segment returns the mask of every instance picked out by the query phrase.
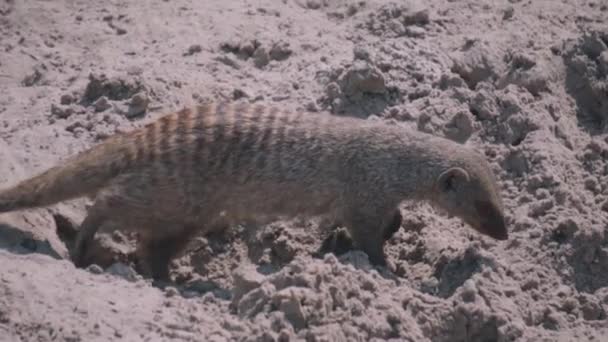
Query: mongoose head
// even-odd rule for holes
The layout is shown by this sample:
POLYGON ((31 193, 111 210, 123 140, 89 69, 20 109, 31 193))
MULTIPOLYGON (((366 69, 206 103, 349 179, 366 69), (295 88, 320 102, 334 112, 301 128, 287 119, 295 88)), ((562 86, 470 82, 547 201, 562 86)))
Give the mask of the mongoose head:
POLYGON ((497 184, 489 165, 482 157, 474 155, 469 155, 464 162, 459 163, 442 171, 436 180, 434 192, 436 205, 445 210, 449 215, 458 217, 477 231, 498 240, 508 240, 508 232, 506 227, 502 204, 497 184))

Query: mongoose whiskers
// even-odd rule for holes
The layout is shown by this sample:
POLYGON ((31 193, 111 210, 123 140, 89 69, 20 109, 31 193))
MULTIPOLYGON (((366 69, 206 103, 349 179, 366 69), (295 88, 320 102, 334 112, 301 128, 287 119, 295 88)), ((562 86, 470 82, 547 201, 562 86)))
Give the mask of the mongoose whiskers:
POLYGON ((51 205, 57 202, 87 195, 95 195, 95 200, 80 228, 72 254, 75 265, 83 266, 85 252, 99 227, 109 219, 141 232, 138 252, 145 257, 153 278, 168 279, 168 262, 182 249, 195 233, 245 221, 269 221, 283 217, 329 215, 346 226, 356 248, 365 252, 373 264, 386 264, 383 247, 387 229, 393 232, 399 203, 405 200, 425 200, 460 218, 481 233, 500 240, 508 238, 499 190, 489 165, 482 156, 463 146, 444 139, 375 121, 305 112, 289 112, 259 104, 215 102, 181 110, 131 132, 116 135, 38 175, 0 192, 0 212, 51 205))

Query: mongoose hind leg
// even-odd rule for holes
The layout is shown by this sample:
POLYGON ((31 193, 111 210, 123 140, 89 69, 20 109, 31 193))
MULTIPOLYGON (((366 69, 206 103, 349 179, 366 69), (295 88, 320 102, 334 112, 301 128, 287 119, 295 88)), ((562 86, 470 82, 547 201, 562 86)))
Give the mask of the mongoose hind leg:
POLYGON ((359 210, 355 209, 350 210, 350 214, 346 217, 345 222, 349 233, 352 239, 354 247, 366 253, 371 264, 379 266, 386 266, 386 258, 384 254, 384 244, 387 236, 386 231, 396 230, 396 223, 395 210, 381 210, 382 207, 372 208, 367 208, 363 206, 359 210))

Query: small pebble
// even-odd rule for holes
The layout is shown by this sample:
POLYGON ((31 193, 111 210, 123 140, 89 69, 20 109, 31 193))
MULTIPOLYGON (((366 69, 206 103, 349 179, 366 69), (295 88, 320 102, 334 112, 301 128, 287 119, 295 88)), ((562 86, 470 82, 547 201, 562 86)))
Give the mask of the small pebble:
POLYGON ((410 26, 405 29, 405 34, 410 37, 415 38, 421 38, 425 36, 426 32, 426 31, 423 27, 417 26, 410 26))
POLYGON ((188 49, 183 55, 185 56, 189 56, 193 55, 202 51, 202 49, 201 45, 197 44, 193 45, 191 45, 188 49))
POLYGON ((370 54, 369 50, 368 50, 363 47, 359 45, 356 45, 353 50, 354 58, 363 60, 368 61, 370 60, 370 54))
POLYGON ((68 105, 74 102, 74 99, 72 95, 68 94, 63 94, 60 99, 60 103, 63 105, 68 105))
POLYGON ((148 96, 145 93, 141 92, 132 96, 130 102, 128 111, 127 116, 131 118, 145 114, 148 108, 149 102, 148 96))
POLYGON ((270 60, 270 57, 268 53, 265 48, 261 47, 258 47, 253 54, 254 65, 259 68, 262 68, 268 64, 270 60))
POLYGON ((179 294, 178 290, 175 287, 171 286, 169 286, 164 289, 164 290, 166 297, 171 298, 169 297, 173 297, 179 294))
POLYGON ((318 108, 315 102, 313 101, 309 101, 306 105, 306 110, 310 112, 318 112, 318 108))
POLYGON ((102 112, 112 107, 108 100, 107 97, 103 96, 102 96, 94 102, 93 106, 96 112, 102 112))
POLYGON ((514 9, 511 5, 504 10, 502 19, 505 20, 511 19, 513 17, 514 13, 514 9))
POLYGON ((67 118, 73 114, 73 109, 69 107, 61 107, 53 104, 51 107, 51 112, 54 116, 58 118, 63 119, 67 118))
POLYGON ((471 279, 469 279, 464 282, 462 292, 462 299, 466 302, 471 302, 475 301, 476 294, 477 290, 474 281, 471 279))
POLYGON ((92 264, 86 268, 86 270, 93 274, 101 274, 104 272, 102 268, 98 265, 96 264, 92 264))

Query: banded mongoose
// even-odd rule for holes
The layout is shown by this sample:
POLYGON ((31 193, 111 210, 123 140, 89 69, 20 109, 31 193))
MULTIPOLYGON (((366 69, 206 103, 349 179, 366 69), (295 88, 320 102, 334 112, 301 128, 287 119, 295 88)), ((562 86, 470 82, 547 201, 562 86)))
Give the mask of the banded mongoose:
POLYGON ((329 215, 346 227, 356 248, 366 253, 373 264, 385 265, 383 248, 385 236, 394 232, 396 219, 400 220, 398 205, 405 200, 425 200, 462 220, 479 232, 499 240, 508 238, 498 186, 487 161, 480 155, 459 144, 441 138, 376 121, 306 112, 291 112, 258 104, 224 102, 220 101, 185 109, 165 116, 137 130, 116 135, 38 175, 0 192, 0 212, 51 205, 57 202, 87 195, 95 195, 95 200, 80 228, 72 253, 72 259, 77 266, 83 266, 84 255, 98 228, 107 220, 119 221, 121 226, 139 231, 138 254, 145 257, 152 276, 157 279, 168 279, 168 264, 196 232, 203 232, 241 222, 267 222, 283 217, 329 215))

